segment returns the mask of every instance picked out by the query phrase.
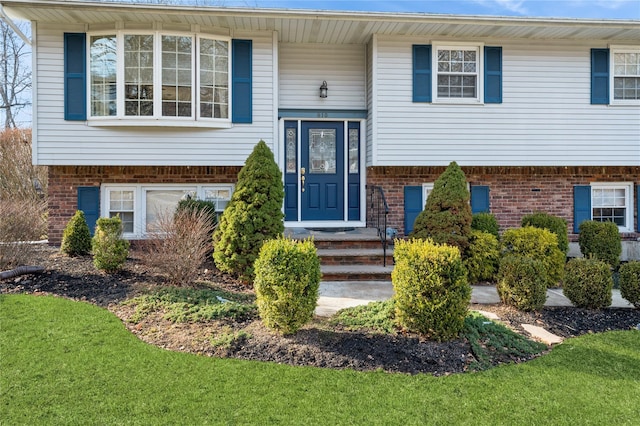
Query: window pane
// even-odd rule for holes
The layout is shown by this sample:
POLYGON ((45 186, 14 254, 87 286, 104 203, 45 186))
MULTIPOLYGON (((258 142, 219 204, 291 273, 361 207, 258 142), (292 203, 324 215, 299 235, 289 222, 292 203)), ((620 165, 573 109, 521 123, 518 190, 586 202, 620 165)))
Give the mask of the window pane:
POLYGON ((297 149, 297 128, 287 128, 286 131, 286 173, 296 173, 297 169, 297 159, 296 155, 297 149))
POLYGON ((92 36, 90 40, 90 72, 91 116, 112 116, 116 115, 117 65, 117 43, 115 35, 101 35, 99 36, 92 36))
POLYGON ((153 230, 153 224, 163 215, 173 215, 180 200, 193 194, 193 190, 179 189, 174 190, 150 190, 146 191, 146 198, 145 202, 146 206, 146 230, 149 231, 153 230))
POLYGON ((309 129, 309 154, 308 163, 310 168, 309 173, 316 174, 336 174, 336 133, 335 129, 309 129))
POLYGON ((359 173, 359 129, 349 129, 349 174, 355 174, 359 173))
POLYGON ((228 43, 225 41, 206 39, 200 39, 200 85, 199 94, 200 116, 206 118, 219 118, 224 119, 228 118, 228 86, 229 82, 228 69, 228 43))
POLYGON ((153 102, 146 101, 153 99, 153 35, 124 35, 125 50, 124 54, 125 62, 125 71, 124 94, 126 100, 125 105, 125 115, 130 116, 153 116, 153 102))
POLYGON ((446 50, 438 49, 438 60, 437 91, 438 97, 449 98, 477 98, 478 94, 477 89, 477 62, 478 56, 476 50, 446 50))
POLYGON ((162 36, 162 56, 163 60, 162 79, 163 83, 162 92, 162 116, 185 117, 192 117, 191 113, 192 109, 191 104, 192 72, 192 38, 180 36, 162 36))
POLYGON ((113 190, 109 192, 109 217, 119 216, 123 223, 123 231, 127 233, 132 233, 134 230, 133 223, 134 225, 134 192, 130 190, 113 190))
POLYGON ((594 188, 592 191, 592 219, 598 221, 611 221, 622 227, 627 227, 627 189, 623 188, 594 188))
POLYGON ((230 200, 231 196, 231 191, 229 187, 225 188, 217 188, 205 189, 204 194, 205 200, 215 203, 215 210, 219 212, 224 210, 230 200))

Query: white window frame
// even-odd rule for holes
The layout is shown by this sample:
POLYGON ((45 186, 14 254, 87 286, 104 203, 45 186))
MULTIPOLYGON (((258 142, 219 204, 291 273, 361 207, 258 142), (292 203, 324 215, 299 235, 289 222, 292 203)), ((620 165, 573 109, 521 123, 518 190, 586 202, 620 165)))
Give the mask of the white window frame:
POLYGON ((232 41, 231 37, 214 34, 167 31, 131 30, 92 31, 87 33, 88 39, 86 50, 88 76, 86 83, 86 100, 88 108, 88 124, 96 126, 120 126, 124 125, 147 126, 203 127, 224 128, 230 128, 232 111, 231 59, 232 41), (192 37, 191 63, 192 71, 192 112, 191 117, 162 116, 162 36, 192 37), (124 80, 125 76, 124 51, 124 35, 153 35, 153 104, 153 116, 125 116, 124 80), (226 41, 228 47, 227 58, 227 83, 228 91, 227 118, 200 117, 200 77, 199 68, 200 60, 199 47, 201 39, 226 41), (91 37, 112 35, 116 35, 116 116, 93 116, 91 105, 91 37))
MULTIPOLYGON (((193 191, 197 199, 204 199, 205 190, 214 189, 230 190, 230 199, 235 189, 235 185, 227 183, 207 183, 203 184, 105 184, 101 185, 101 206, 100 217, 109 217, 109 213, 110 195, 111 191, 133 191, 134 197, 134 232, 130 233, 123 233, 124 239, 144 239, 146 236, 146 230, 147 226, 146 219, 146 194, 148 191, 161 190, 178 190, 193 191)), ((223 210, 216 209, 217 213, 223 210)))
POLYGON ((433 103, 466 104, 484 104, 484 43, 439 42, 434 41, 432 45, 432 97, 433 103), (477 61, 476 72, 477 80, 476 78, 477 89, 475 98, 460 98, 438 97, 438 50, 475 50, 477 61))
POLYGON ((615 72, 615 53, 634 53, 640 56, 640 46, 619 46, 613 45, 609 47, 610 51, 609 60, 609 83, 610 105, 640 105, 640 99, 627 99, 629 100, 621 99, 615 99, 614 92, 614 83, 616 75, 615 72))
POLYGON ((593 221, 593 211, 594 207, 593 196, 594 189, 625 189, 625 204, 626 213, 625 218, 626 226, 618 226, 620 233, 627 233, 634 232, 634 184, 629 182, 595 182, 590 184, 591 191, 591 207, 590 216, 593 221))
POLYGON ((424 210, 427 200, 429 193, 433 190, 434 186, 434 182, 430 182, 426 183, 422 183, 422 209, 424 210))

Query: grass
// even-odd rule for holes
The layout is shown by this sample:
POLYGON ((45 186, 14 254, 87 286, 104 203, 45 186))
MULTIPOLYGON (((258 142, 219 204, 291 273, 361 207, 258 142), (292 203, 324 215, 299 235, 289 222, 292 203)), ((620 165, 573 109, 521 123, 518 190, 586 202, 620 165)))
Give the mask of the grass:
POLYGON ((343 371, 224 359, 215 359, 165 351, 137 340, 113 314, 95 306, 59 298, 22 295, 0 295, 0 413, 5 424, 374 424, 635 424, 640 416, 640 331, 613 332, 570 339, 547 355, 528 363, 495 368, 484 372, 440 377, 343 371))

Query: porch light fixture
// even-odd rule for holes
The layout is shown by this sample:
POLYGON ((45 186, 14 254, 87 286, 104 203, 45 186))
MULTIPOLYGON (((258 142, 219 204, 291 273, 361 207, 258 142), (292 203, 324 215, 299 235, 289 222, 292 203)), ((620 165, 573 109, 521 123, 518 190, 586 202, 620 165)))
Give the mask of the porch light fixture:
POLYGON ((324 80, 323 82, 319 89, 319 93, 320 98, 327 98, 328 89, 326 80, 325 82, 324 80))

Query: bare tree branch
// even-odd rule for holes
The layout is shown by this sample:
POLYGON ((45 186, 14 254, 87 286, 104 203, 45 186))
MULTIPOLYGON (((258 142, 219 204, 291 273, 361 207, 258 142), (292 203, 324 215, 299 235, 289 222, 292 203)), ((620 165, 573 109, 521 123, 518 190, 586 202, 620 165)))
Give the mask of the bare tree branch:
MULTIPOLYGON (((4 22, 0 20, 0 110, 4 115, 4 119, 3 128, 16 128, 16 117, 21 110, 31 104, 27 95, 31 89, 31 81, 32 75, 28 60, 31 53, 26 43, 4 22)), ((23 24, 21 29, 28 29, 27 25, 23 24)))

